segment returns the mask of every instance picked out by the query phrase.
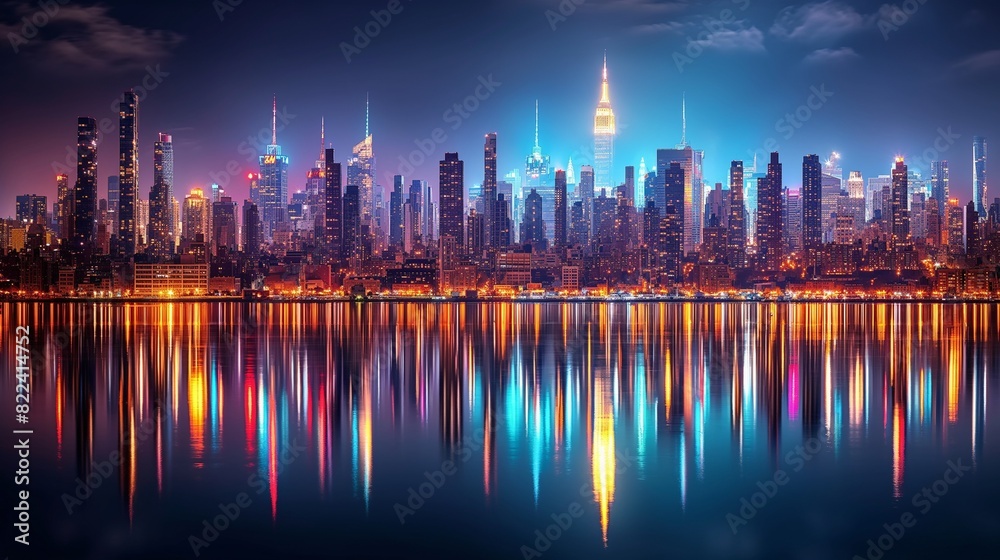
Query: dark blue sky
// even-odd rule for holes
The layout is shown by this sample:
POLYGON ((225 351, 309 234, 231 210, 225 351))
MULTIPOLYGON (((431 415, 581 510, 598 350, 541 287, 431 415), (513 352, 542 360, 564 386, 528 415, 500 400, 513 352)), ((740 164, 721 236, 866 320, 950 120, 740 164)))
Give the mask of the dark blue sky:
MULTIPOLYGON (((588 161, 602 58, 607 50, 613 103, 620 127, 615 160, 618 175, 643 157, 653 166, 656 148, 673 147, 681 138, 681 97, 687 93, 689 144, 706 151, 706 181, 725 181, 730 161, 777 146, 786 165, 786 184, 798 186, 803 154, 841 152, 844 170, 861 170, 866 177, 888 173, 896 153, 915 159, 937 143, 952 166, 952 189, 964 202, 971 198, 972 136, 1000 137, 996 109, 1000 91, 1000 58, 994 4, 987 1, 908 0, 894 6, 856 0, 790 4, 757 0, 676 1, 626 0, 517 0, 470 2, 402 0, 388 25, 374 25, 371 10, 387 10, 390 1, 275 3, 252 0, 207 0, 194 3, 66 3, 53 17, 41 16, 35 2, 7 2, 0 18, 0 63, 4 69, 3 122, 10 132, 0 136, 0 215, 13 214, 13 195, 31 192, 55 196, 53 163, 66 162, 78 115, 113 120, 111 105, 123 89, 145 83, 154 86, 140 105, 141 194, 147 197, 151 179, 152 144, 158 131, 175 135, 177 193, 226 178, 227 165, 236 172, 229 191, 244 199, 253 137, 269 126, 272 93, 289 119, 278 138, 292 162, 291 190, 298 190, 319 152, 319 118, 326 116, 327 138, 343 161, 365 132, 365 96, 369 93, 380 184, 388 185, 405 157, 440 127, 447 139, 431 143, 432 155, 410 175, 437 184, 437 162, 445 151, 458 151, 467 163, 467 186, 482 181, 482 135, 498 131, 500 171, 521 167, 533 143, 534 99, 541 107, 541 146, 561 167, 572 154, 577 169, 588 161), (483 99, 467 117, 448 110, 476 92, 483 80, 495 85, 478 89, 483 99), (355 43, 355 26, 379 31, 347 60, 342 43, 355 43), (48 22, 29 38, 22 17, 48 22), (833 94, 824 101, 812 98, 813 109, 800 109, 820 89, 833 94), (805 122, 786 120, 798 110, 805 122)), ((99 147, 102 198, 106 176, 117 173, 117 141, 113 138, 99 147)))

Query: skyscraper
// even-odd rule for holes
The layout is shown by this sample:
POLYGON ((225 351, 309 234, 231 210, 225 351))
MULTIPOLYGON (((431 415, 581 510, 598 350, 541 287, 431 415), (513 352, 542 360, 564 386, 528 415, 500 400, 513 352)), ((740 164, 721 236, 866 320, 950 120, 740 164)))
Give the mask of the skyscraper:
POLYGON ((343 247, 343 220, 342 181, 342 168, 340 163, 335 162, 335 152, 333 148, 325 149, 325 190, 324 194, 325 204, 325 241, 329 255, 338 263, 345 258, 343 247))
POLYGON ((601 89, 601 97, 596 112, 594 122, 594 161, 595 185, 597 189, 614 187, 612 177, 614 154, 614 144, 616 132, 616 122, 614 113, 611 106, 606 56, 605 56, 601 89))
POLYGON ((113 232, 116 236, 120 226, 119 221, 120 191, 119 175, 110 175, 107 180, 108 196, 108 209, 113 229, 113 232))
POLYGON ((154 258, 161 259, 169 258, 173 254, 175 234, 172 199, 170 195, 173 191, 173 159, 172 136, 161 133, 158 137, 158 141, 154 144, 153 179, 153 184, 150 191, 149 210, 150 214, 148 238, 149 252, 154 258))
POLYGON ((95 119, 81 116, 78 120, 77 175, 73 199, 73 241, 72 248, 75 253, 82 254, 94 245, 96 232, 97 202, 96 173, 97 167, 97 125, 95 119))
POLYGON ((732 161, 730 171, 730 214, 727 244, 729 265, 734 268, 743 268, 746 264, 746 251, 747 237, 745 217, 746 215, 744 197, 744 165, 742 161, 732 161))
POLYGON ((464 247, 465 243, 464 226, 464 162, 460 160, 457 153, 446 153, 444 160, 439 162, 439 192, 440 236, 449 235, 460 241, 458 242, 460 247, 464 247))
POLYGON ((73 222, 73 196, 69 188, 67 174, 61 174, 57 176, 57 199, 55 217, 57 222, 59 239, 68 242, 72 240, 73 222))
MULTIPOLYGON (((276 97, 272 106, 272 137, 264 155, 259 156, 260 176, 257 187, 258 191, 254 202, 258 204, 261 212, 262 224, 266 231, 266 237, 270 237, 278 224, 286 220, 287 205, 289 201, 288 190, 288 176, 289 160, 288 156, 282 155, 282 147, 277 144, 276 131, 276 97)), ((253 192, 250 197, 254 198, 253 192)))
POLYGON ((684 257, 683 236, 685 230, 684 199, 686 179, 686 172, 681 163, 675 161, 670 163, 663 171, 663 185, 665 206, 660 228, 660 260, 668 277, 673 282, 678 282, 682 279, 681 266, 684 257))
POLYGON ((898 157, 895 162, 895 166, 892 171, 892 196, 891 207, 892 239, 893 247, 897 249, 907 242, 909 237, 908 192, 908 169, 902 157, 898 157))
POLYGON ((976 204, 976 210, 979 217, 986 216, 989 204, 987 199, 988 195, 987 168, 987 142, 985 137, 976 136, 973 140, 973 153, 974 165, 973 169, 974 195, 974 201, 976 204))
POLYGON ((771 272, 779 270, 783 259, 783 250, 784 238, 782 229, 783 223, 783 179, 782 166, 777 152, 771 153, 766 176, 758 180, 758 202, 757 231, 759 247, 758 253, 763 270, 771 272))
POLYGON ((567 234, 567 173, 562 170, 557 170, 555 176, 555 192, 554 243, 557 249, 562 250, 566 248, 568 239, 567 234))
POLYGON ((636 199, 635 180, 635 166, 625 166, 625 182, 622 186, 624 190, 619 194, 628 201, 631 206, 635 206, 636 199))
POLYGON ((200 239, 207 242, 210 231, 210 201, 205 195, 203 189, 193 188, 185 198, 183 209, 183 226, 182 230, 183 238, 190 243, 200 239))
POLYGON ((254 259, 260 255, 262 236, 259 210, 256 204, 249 200, 245 200, 243 205, 242 214, 242 249, 247 258, 254 259))
MULTIPOLYGON (((680 163, 685 172, 685 182, 682 201, 678 211, 683 213, 684 230, 683 235, 683 250, 687 253, 694 251, 700 239, 700 234, 704 204, 703 171, 703 152, 694 150, 689 146, 680 145, 674 149, 663 149, 657 150, 657 177, 662 183, 665 172, 673 162, 680 163)), ((656 200, 658 208, 662 204, 666 207, 667 201, 656 200)))
POLYGON ((119 117, 120 121, 119 168, 119 254, 125 258, 130 258, 135 255, 136 247, 137 225, 135 207, 138 196, 138 97, 132 89, 124 93, 120 105, 119 117))
POLYGON ((495 247, 493 232, 493 220, 497 198, 497 133, 490 133, 485 136, 484 153, 484 178, 482 188, 483 203, 485 219, 484 226, 487 246, 491 248, 495 247))
POLYGON ((817 265, 824 239, 823 194, 823 185, 822 166, 818 155, 806 155, 803 160, 802 177, 802 242, 806 257, 806 262, 809 267, 817 265))
POLYGON ((536 189, 532 189, 530 193, 525 200, 525 208, 524 217, 521 227, 521 244, 531 244, 534 251, 541 251, 546 249, 545 226, 543 218, 542 198, 538 193, 536 189))
POLYGON ((551 174, 550 157, 547 155, 543 155, 539 140, 539 120, 538 103, 536 99, 535 110, 535 139, 534 146, 530 155, 526 158, 525 171, 525 185, 521 188, 536 188, 551 185, 551 174))
POLYGON ((395 175, 393 179, 393 190, 390 196, 390 231, 389 240, 392 247, 399 247, 403 244, 404 222, 404 217, 403 213, 404 205, 403 192, 402 188, 405 178, 401 175, 395 175))
POLYGON ((848 195, 850 198, 861 199, 865 199, 865 184, 861 171, 851 171, 849 175, 848 183, 848 195))
POLYGON ((965 225, 965 253, 967 258, 971 261, 975 259, 979 256, 981 251, 979 229, 980 215, 976 208, 977 201, 970 201, 966 208, 965 225))
POLYGON ((47 221, 47 197, 43 196, 29 194, 21 195, 15 197, 16 207, 16 220, 22 224, 26 222, 45 225, 47 221))
POLYGON ((231 197, 223 196, 220 201, 212 203, 212 214, 211 219, 212 229, 211 242, 216 256, 222 254, 223 250, 233 253, 238 249, 236 207, 231 197))
POLYGON ((937 204, 937 211, 939 216, 945 216, 947 203, 950 198, 950 177, 948 161, 935 161, 931 163, 931 196, 937 204))
POLYGON ((344 258, 349 260, 358 256, 361 242, 361 200, 360 187, 356 185, 347 185, 344 190, 343 203, 343 250, 344 258))

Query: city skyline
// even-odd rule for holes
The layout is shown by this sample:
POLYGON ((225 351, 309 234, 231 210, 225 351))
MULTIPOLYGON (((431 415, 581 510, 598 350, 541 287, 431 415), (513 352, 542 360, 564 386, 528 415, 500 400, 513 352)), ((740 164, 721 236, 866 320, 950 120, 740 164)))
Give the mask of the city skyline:
MULTIPOLYGON (((934 19, 951 26, 974 25, 975 2, 960 17, 925 4, 898 30, 880 30, 880 18, 848 3, 808 4, 792 11, 742 9, 743 3, 719 3, 747 20, 762 36, 763 54, 708 49, 685 65, 661 56, 658 73, 648 62, 650 42, 685 55, 691 19, 712 18, 715 6, 698 8, 639 1, 632 8, 615 12, 613 26, 632 31, 564 59, 567 73, 579 87, 554 90, 545 76, 530 80, 485 55, 480 73, 475 58, 465 64, 469 78, 446 74, 436 98, 461 101, 478 90, 484 98, 466 119, 453 112, 460 125, 454 132, 442 113, 454 103, 430 102, 422 88, 408 88, 409 103, 398 98, 400 94, 370 78, 320 104, 304 94, 310 88, 284 83, 249 87, 246 95, 225 94, 215 105, 213 119, 224 122, 207 135, 204 126, 188 126, 201 110, 181 85, 192 78, 170 79, 191 63, 190 42, 179 40, 159 53, 160 66, 138 66, 137 78, 103 68, 82 76, 63 68, 61 74, 89 87, 74 88, 75 97, 55 101, 50 94, 32 94, 31 105, 57 108, 43 116, 45 137, 2 139, 4 152, 21 164, 0 169, 0 215, 13 215, 13 196, 30 193, 56 198, 53 164, 66 160, 65 145, 72 145, 72 121, 90 114, 99 122, 119 116, 102 109, 124 89, 109 84, 138 84, 148 75, 139 130, 138 197, 147 199, 152 183, 149 161, 157 133, 171 133, 175 142, 178 195, 219 182, 237 201, 249 196, 243 176, 254 167, 239 150, 250 132, 271 128, 262 105, 276 94, 281 105, 277 124, 289 161, 289 192, 301 190, 314 157, 317 123, 325 116, 331 131, 327 141, 344 154, 363 137, 368 116, 380 165, 375 179, 386 199, 403 162, 434 129, 443 128, 447 136, 406 176, 435 182, 435 164, 445 152, 473 153, 477 139, 490 130, 498 132, 500 176, 515 168, 531 150, 534 124, 529 116, 537 98, 541 107, 540 127, 555 168, 594 164, 587 154, 586 130, 591 128, 604 50, 608 52, 618 133, 615 140, 614 183, 622 182, 624 167, 655 158, 655 150, 671 147, 683 133, 682 99, 686 99, 687 141, 706 153, 705 182, 727 182, 730 160, 767 159, 763 147, 771 136, 787 158, 836 150, 844 155, 844 167, 869 177, 888 173, 895 155, 902 154, 911 162, 936 145, 947 146, 938 159, 950 161, 952 193, 964 203, 973 198, 971 148, 973 136, 994 137, 995 124, 974 119, 973 109, 987 110, 978 88, 962 87, 961 103, 907 95, 891 104, 875 99, 852 101, 861 88, 842 77, 863 74, 872 61, 861 55, 863 45, 880 57, 913 42, 934 19), (763 76, 780 66, 800 68, 806 61, 789 62, 793 32, 805 26, 809 15, 843 15, 846 22, 829 41, 854 45, 841 48, 860 54, 802 69, 802 84, 779 88, 774 100, 723 98, 704 89, 717 81, 719 69, 738 63, 763 76), (787 141, 779 119, 808 102, 813 88, 833 94, 787 141), (656 75, 664 75, 665 87, 655 96, 639 95, 656 75), (855 134, 873 125, 885 129, 885 134, 855 134), (228 174, 228 162, 236 160, 240 173, 228 174), (680 28, 679 38, 660 28, 680 28), (371 96, 371 113, 365 114, 365 98, 371 96)), ((389 54, 397 40, 389 32, 429 15, 405 4, 395 20, 352 61, 334 60, 334 75, 370 74, 389 54)), ((606 3, 582 6, 564 22, 549 23, 544 5, 538 12, 536 51, 556 55, 561 49, 553 39, 578 33, 594 18, 608 15, 606 3)), ((970 39, 951 48, 950 74, 958 73, 943 89, 990 79, 974 72, 993 60, 970 39)), ((58 40, 57 29, 51 29, 12 61, 19 64, 45 56, 44 43, 58 40)), ((232 13, 224 13, 220 25, 243 25, 255 15, 243 5, 232 13)), ((145 17, 118 6, 101 13, 118 24, 145 17)), ((97 179, 101 199, 114 158, 99 156, 97 179)), ((29 71, 40 76, 17 97, 57 75, 48 66, 36 64, 29 71)), ((467 176, 466 189, 483 181, 478 168, 467 176)), ((265 154, 268 137, 254 151, 254 158, 265 154)), ((102 141, 97 150, 106 154, 114 143, 102 141)), ((804 54, 822 59, 823 47, 804 54)), ((929 160, 921 171, 924 180, 930 177, 929 160)), ((359 13, 358 26, 370 20, 359 13)), ((13 114, 15 129, 23 117, 13 114)), ((473 19, 480 8, 468 8, 473 19)))

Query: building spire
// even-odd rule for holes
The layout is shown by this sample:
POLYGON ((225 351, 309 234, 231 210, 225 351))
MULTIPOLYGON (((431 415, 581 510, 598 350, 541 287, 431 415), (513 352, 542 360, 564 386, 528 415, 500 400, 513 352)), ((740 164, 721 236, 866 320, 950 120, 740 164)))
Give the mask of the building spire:
POLYGON ((535 141, 534 146, 536 149, 540 148, 539 137, 539 116, 538 101, 536 98, 535 115, 535 141))
POLYGON ((321 144, 320 161, 325 163, 325 145, 326 147, 325 138, 325 117, 321 117, 321 144))
POLYGON ((366 128, 365 139, 370 135, 370 130, 369 126, 370 122, 369 120, 370 110, 370 104, 369 95, 370 94, 366 93, 366 128))
POLYGON ((272 140, 271 145, 277 145, 276 138, 276 93, 273 98, 272 113, 272 140))
POLYGON ((682 136, 681 145, 686 147, 688 145, 686 137, 686 93, 682 93, 682 136))
POLYGON ((604 105, 610 105, 610 100, 609 87, 607 65, 607 55, 605 50, 603 70, 602 86, 601 99, 600 103, 604 105))

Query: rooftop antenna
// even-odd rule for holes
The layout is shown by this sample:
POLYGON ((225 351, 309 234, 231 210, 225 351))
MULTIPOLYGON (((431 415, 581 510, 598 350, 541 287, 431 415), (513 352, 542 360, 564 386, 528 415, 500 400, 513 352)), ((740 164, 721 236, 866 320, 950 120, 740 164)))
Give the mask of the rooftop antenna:
POLYGON ((535 143, 534 145, 536 148, 540 146, 539 141, 539 116, 538 101, 536 98, 535 117, 535 143))
POLYGON ((273 98, 272 115, 272 140, 271 145, 277 145, 276 138, 276 93, 273 98))
POLYGON ((369 124, 369 110, 370 106, 369 95, 370 94, 366 93, 366 132, 365 137, 370 136, 369 129, 370 131, 369 124))
POLYGON ((681 145, 686 147, 688 144, 686 138, 686 93, 682 93, 682 138, 681 145))
POLYGON ((321 146, 320 161, 325 161, 325 145, 326 147, 325 138, 325 117, 321 117, 321 146))

